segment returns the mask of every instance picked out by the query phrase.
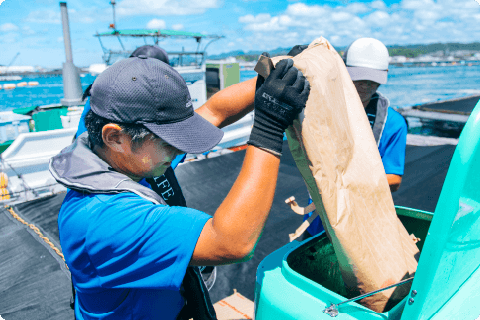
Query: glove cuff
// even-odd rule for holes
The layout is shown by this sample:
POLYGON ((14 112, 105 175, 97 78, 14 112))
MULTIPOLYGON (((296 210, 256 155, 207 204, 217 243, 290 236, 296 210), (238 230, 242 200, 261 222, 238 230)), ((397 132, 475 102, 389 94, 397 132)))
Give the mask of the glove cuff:
POLYGON ((282 156, 283 140, 283 132, 276 132, 269 130, 270 131, 261 130, 254 125, 251 133, 250 138, 247 144, 260 148, 273 154, 278 156, 282 156))

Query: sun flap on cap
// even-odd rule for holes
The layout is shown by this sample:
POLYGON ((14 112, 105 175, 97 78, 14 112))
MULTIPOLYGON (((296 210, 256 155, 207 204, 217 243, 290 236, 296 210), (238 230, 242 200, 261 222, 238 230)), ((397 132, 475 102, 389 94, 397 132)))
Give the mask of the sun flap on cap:
POLYGON ((167 124, 145 123, 141 123, 159 137, 176 148, 184 152, 196 154, 205 152, 210 150, 218 144, 223 137, 224 133, 222 130, 216 127, 195 112, 193 116, 179 122, 167 124))

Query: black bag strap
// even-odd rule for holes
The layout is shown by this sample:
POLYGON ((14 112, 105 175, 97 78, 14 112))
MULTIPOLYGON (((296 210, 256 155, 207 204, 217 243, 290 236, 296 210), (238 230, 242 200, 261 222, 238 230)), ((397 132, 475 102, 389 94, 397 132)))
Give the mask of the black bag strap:
POLYGON ((76 292, 73 284, 73 280, 71 278, 72 295, 71 299, 70 300, 70 306, 73 311, 74 309, 74 320, 76 320, 75 311, 75 306, 76 292))
POLYGON ((190 319, 199 320, 217 320, 216 313, 210 298, 209 294, 198 267, 188 267, 184 278, 182 295, 185 300, 185 304, 177 318, 177 320, 186 320, 190 319))

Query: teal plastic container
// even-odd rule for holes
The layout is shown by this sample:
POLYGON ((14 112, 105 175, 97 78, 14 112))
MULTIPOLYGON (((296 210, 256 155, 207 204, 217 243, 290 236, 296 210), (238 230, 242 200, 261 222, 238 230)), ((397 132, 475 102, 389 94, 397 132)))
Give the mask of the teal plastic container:
MULTIPOLYGON (((480 102, 475 108, 462 132, 455 152, 434 214, 404 207, 396 207, 397 214, 408 232, 421 239, 417 244, 421 252, 420 259, 410 293, 405 299, 384 313, 377 313, 366 308, 355 302, 344 304, 338 307, 339 314, 335 319, 386 319, 417 320, 480 319, 480 102)), ((333 317, 323 312, 330 304, 344 301, 349 298, 344 290, 333 248, 327 236, 323 233, 303 242, 295 241, 281 248, 265 258, 258 267, 255 294, 255 320, 276 319, 330 319, 333 317)))

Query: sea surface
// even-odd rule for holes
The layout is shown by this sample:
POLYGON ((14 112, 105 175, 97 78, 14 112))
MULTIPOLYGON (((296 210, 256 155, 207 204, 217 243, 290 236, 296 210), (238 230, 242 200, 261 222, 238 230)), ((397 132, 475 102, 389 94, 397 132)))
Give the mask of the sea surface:
MULTIPOLYGON (((455 66, 419 67, 391 67, 387 84, 380 86, 379 91, 389 98, 392 106, 403 107, 468 96, 480 93, 480 66, 455 66)), ((18 87, 12 90, 0 89, 0 111, 6 111, 21 107, 52 104, 58 104, 63 96, 63 85, 61 76, 55 77, 26 77, 18 81, 1 81, 0 86, 9 83, 16 83, 34 81, 38 81, 40 85, 31 87, 18 87)), ((81 76, 81 82, 84 89, 95 80, 95 76, 87 74, 81 76)), ((241 81, 248 80, 257 74, 253 71, 241 71, 241 81)))

